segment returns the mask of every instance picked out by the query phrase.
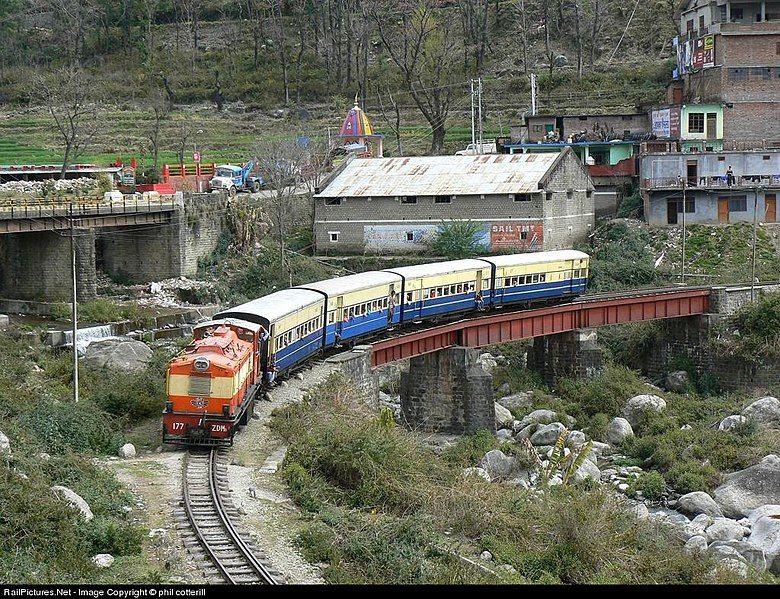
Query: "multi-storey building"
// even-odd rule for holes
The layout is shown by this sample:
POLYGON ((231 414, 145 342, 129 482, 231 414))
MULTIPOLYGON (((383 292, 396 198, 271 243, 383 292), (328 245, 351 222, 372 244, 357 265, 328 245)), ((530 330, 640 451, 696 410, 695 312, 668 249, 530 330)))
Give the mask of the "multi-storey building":
POLYGON ((680 25, 681 35, 674 39, 677 54, 676 85, 671 86, 668 101, 675 105, 689 107, 689 115, 682 115, 681 124, 703 136, 713 149, 742 149, 780 147, 780 0, 687 0, 681 4, 680 25), (690 109, 690 104, 722 105, 722 127, 717 121, 717 110, 705 107, 701 110, 690 109))

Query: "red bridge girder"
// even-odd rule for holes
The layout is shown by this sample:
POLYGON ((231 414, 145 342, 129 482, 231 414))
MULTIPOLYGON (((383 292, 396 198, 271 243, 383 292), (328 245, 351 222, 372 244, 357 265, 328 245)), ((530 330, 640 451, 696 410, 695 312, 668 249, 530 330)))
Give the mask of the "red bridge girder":
POLYGON ((624 295, 612 294, 581 299, 575 302, 552 307, 512 312, 496 312, 487 316, 480 316, 391 338, 372 344, 372 366, 376 367, 398 360, 417 356, 454 346, 481 347, 570 331, 578 329, 659 319, 682 317, 706 313, 711 292, 709 288, 688 288, 684 289, 661 289, 628 292, 624 295))

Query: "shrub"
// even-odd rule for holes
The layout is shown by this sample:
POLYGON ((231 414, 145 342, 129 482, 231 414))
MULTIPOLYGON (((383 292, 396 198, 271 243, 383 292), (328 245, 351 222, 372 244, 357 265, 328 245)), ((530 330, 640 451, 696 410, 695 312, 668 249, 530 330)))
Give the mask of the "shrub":
POLYGON ((133 555, 141 552, 145 532, 141 528, 119 523, 115 520, 103 517, 97 517, 84 525, 84 534, 91 554, 104 553, 109 553, 115 556, 133 555))
POLYGON ((72 308, 70 304, 62 303, 56 303, 51 305, 50 310, 50 315, 53 320, 70 320, 72 315, 72 308))
POLYGON ((647 391, 647 386, 637 374, 622 366, 607 365, 603 373, 595 378, 587 380, 576 380, 566 379, 559 384, 559 392, 562 397, 586 415, 605 414, 615 416, 620 413, 627 399, 647 391))
POLYGON ((651 500, 657 500, 661 498, 666 486, 664 476, 656 471, 649 471, 641 474, 632 481, 630 485, 630 492, 635 493, 641 491, 643 496, 651 500))
POLYGON ((429 243, 430 250, 434 255, 443 256, 449 259, 460 259, 472 257, 479 255, 485 251, 485 247, 481 239, 483 232, 482 224, 470 221, 454 220, 453 221, 440 225, 436 235, 429 243))
POLYGON ((696 491, 711 492, 718 483, 718 472, 711 466, 707 466, 697 462, 687 461, 676 464, 666 472, 665 477, 668 482, 675 490, 681 494, 685 494, 696 491))
POLYGON ((474 466, 487 452, 497 447, 497 442, 495 437, 490 430, 480 430, 476 434, 460 436, 454 445, 446 449, 443 456, 447 461, 454 465, 464 467, 474 466))

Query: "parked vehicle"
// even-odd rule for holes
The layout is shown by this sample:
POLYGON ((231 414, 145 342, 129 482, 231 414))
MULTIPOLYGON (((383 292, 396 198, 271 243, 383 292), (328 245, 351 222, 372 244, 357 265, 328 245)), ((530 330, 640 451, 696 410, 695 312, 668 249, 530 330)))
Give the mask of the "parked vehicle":
POLYGON ((479 151, 480 145, 479 143, 469 143, 465 149, 457 151, 454 155, 466 155, 489 154, 497 154, 497 146, 495 140, 483 140, 481 147, 481 152, 479 151))
POLYGON ((563 250, 451 261, 372 271, 326 280, 279 291, 216 314, 213 321, 200 324, 195 328, 193 341, 169 365, 167 377, 167 400, 163 420, 163 442, 189 445, 230 445, 238 427, 247 423, 256 397, 278 377, 333 346, 348 345, 388 330, 423 322, 455 317, 475 311, 498 309, 505 306, 522 307, 565 301, 584 293, 589 273, 589 255, 579 251, 563 250))
POLYGON ((246 164, 242 166, 226 164, 217 166, 214 177, 209 181, 209 188, 211 191, 220 190, 227 190, 231 197, 235 196, 238 191, 259 192, 264 182, 263 177, 259 175, 252 175, 255 165, 254 160, 249 160, 246 164))

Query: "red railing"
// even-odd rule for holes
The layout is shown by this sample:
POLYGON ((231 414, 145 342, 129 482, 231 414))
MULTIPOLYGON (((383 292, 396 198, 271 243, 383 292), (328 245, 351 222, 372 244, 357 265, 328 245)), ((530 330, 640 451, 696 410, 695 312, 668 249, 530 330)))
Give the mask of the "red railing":
POLYGON ((381 341, 372 345, 372 365, 376 367, 398 360, 417 356, 454 346, 481 347, 571 331, 576 329, 704 314, 708 307, 711 290, 707 288, 677 288, 627 292, 622 298, 618 293, 581 299, 576 302, 553 307, 492 314, 428 329, 381 341))

